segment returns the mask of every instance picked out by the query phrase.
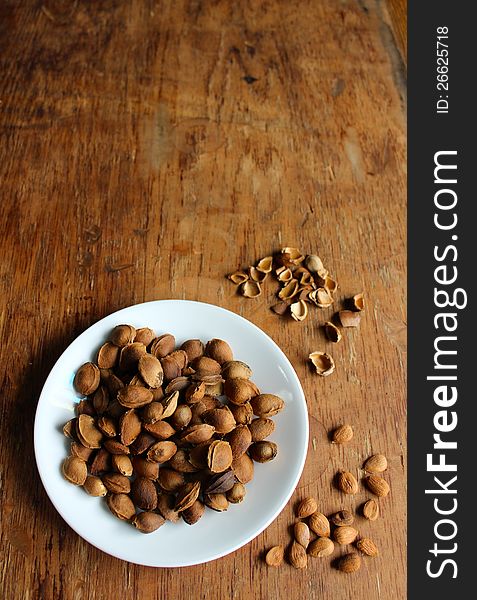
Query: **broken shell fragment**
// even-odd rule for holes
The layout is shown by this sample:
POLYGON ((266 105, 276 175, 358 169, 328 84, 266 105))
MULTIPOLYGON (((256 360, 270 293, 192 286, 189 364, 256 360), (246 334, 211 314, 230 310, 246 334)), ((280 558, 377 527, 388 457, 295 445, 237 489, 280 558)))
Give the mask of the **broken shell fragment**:
POLYGON ((343 327, 358 327, 360 323, 361 317, 361 313, 349 310, 342 310, 338 312, 339 318, 341 323, 343 327))
POLYGON ((256 268, 252 266, 249 270, 250 274, 250 279, 255 282, 261 283, 264 282, 267 277, 268 273, 261 271, 256 268))
POLYGON ((201 420, 203 416, 203 412, 214 409, 219 408, 223 408, 223 404, 220 401, 220 400, 214 397, 209 395, 206 395, 202 398, 201 403, 205 410, 201 412, 201 420))
POLYGON ((352 301, 353 306, 354 310, 359 311, 357 312, 364 310, 365 306, 364 295, 363 293, 360 293, 353 296, 352 301))
POLYGON ((321 308, 326 308, 332 305, 334 300, 331 295, 326 288, 321 287, 308 293, 308 297, 315 305, 321 308))
POLYGON ((375 499, 371 499, 366 501, 362 507, 362 513, 364 517, 369 520, 374 521, 379 517, 379 511, 380 513, 379 505, 375 499))
POLYGON ((270 273, 272 269, 273 265, 273 257, 271 256, 267 256, 258 261, 257 266, 256 264, 256 269, 264 273, 270 273))
POLYGON ((282 300, 286 300, 291 298, 298 293, 299 289, 299 284, 296 279, 292 279, 279 291, 278 295, 282 300))
POLYGON ((298 248, 286 247, 281 250, 282 257, 284 261, 296 265, 300 264, 305 258, 302 254, 298 248))
POLYGON ((171 416, 175 411, 177 407, 179 396, 179 391, 174 391, 163 399, 161 402, 163 408, 162 419, 166 419, 171 416))
POLYGON ((245 282, 249 279, 249 275, 246 273, 242 271, 237 271, 227 276, 229 280, 230 280, 235 284, 239 285, 245 282))
POLYGON ((354 517, 353 513, 346 509, 342 509, 330 517, 330 521, 337 527, 340 527, 352 525, 354 521, 354 517))
POLYGON ((258 297, 261 293, 261 288, 259 283, 254 281, 247 281, 242 284, 241 288, 242 292, 242 295, 248 298, 253 298, 258 297))
POLYGON ((298 300, 302 300, 306 302, 310 302, 309 295, 315 288, 316 290, 316 286, 308 285, 304 285, 306 286, 301 286, 300 285, 298 297, 297 295, 298 300))
POLYGON ((338 288, 338 284, 331 276, 327 275, 324 279, 324 282, 323 287, 331 294, 335 292, 338 288))
POLYGON ((205 394, 206 386, 205 382, 199 382, 190 385, 187 389, 185 393, 185 399, 188 404, 193 404, 197 403, 202 400, 205 394))
POLYGON ((293 277, 293 274, 290 268, 285 267, 281 267, 281 268, 277 270, 277 277, 280 282, 285 283, 289 282, 293 277))
POLYGON ((315 351, 310 354, 309 357, 310 360, 314 366, 317 374, 323 377, 331 375, 335 369, 335 364, 333 358, 327 353, 319 351, 315 351))
POLYGON ((292 318, 296 321, 301 321, 305 320, 308 314, 308 309, 307 304, 302 300, 298 300, 300 301, 290 304, 290 311, 292 318))
POLYGON ((129 382, 128 385, 140 385, 144 387, 144 382, 140 375, 137 374, 133 376, 129 382))
POLYGON ((332 323, 332 322, 328 321, 324 323, 324 325, 325 333, 329 340, 335 343, 339 342, 342 338, 341 332, 340 331, 338 327, 332 323))
MULTIPOLYGON (((313 285, 314 281, 312 276, 310 272, 305 269, 301 269, 299 274, 300 276, 299 283, 304 286, 313 285)), ((296 276, 299 273, 295 273, 296 276)))
POLYGON ((177 391, 179 392, 185 389, 189 386, 190 382, 189 377, 183 376, 179 376, 169 382, 165 389, 165 394, 170 394, 177 391))

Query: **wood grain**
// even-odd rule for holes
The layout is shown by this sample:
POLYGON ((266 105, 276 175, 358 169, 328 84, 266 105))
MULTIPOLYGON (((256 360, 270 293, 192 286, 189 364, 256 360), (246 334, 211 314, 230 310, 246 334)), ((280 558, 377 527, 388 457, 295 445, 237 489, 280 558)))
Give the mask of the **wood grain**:
POLYGON ((407 63, 407 0, 387 0, 386 3, 392 27, 398 48, 405 63, 407 63))
POLYGON ((405 114, 383 34, 379 3, 329 0, 259 0, 102 1, 4 1, 0 8, 0 130, 1 134, 0 307, 2 398, 0 405, 1 473, 1 584, 4 599, 264 598, 397 599, 406 597, 405 372, 406 351, 405 114), (269 334, 288 354, 306 391, 311 423, 311 442, 306 468, 292 502, 262 535, 232 555, 205 565, 177 570, 144 568, 108 557, 81 539, 62 521, 45 494, 35 468, 32 436, 35 407, 44 380, 61 351, 85 328, 112 311, 139 302, 162 298, 186 298, 215 303, 245 316, 269 334), (372 524, 358 519, 359 530, 377 541, 381 557, 364 560, 361 572, 348 577, 331 568, 329 559, 313 560, 306 571, 296 572, 288 565, 273 571, 260 560, 265 549, 277 543, 287 543, 295 502, 308 493, 316 496, 324 513, 363 502, 369 493, 346 499, 332 486, 332 475, 343 466, 357 473, 365 457, 378 450, 388 455, 392 494, 382 502, 382 519, 372 524), (339 300, 365 289, 369 305, 359 330, 347 332, 342 342, 331 349, 319 326, 332 311, 315 312, 302 324, 280 319, 269 310, 275 288, 270 285, 258 300, 243 300, 223 275, 240 265, 246 265, 286 244, 319 253, 340 282, 339 300), (334 376, 319 380, 306 365, 307 353, 322 347, 332 351, 338 366, 334 376), (344 421, 355 426, 355 438, 346 448, 329 445, 326 432, 344 421))

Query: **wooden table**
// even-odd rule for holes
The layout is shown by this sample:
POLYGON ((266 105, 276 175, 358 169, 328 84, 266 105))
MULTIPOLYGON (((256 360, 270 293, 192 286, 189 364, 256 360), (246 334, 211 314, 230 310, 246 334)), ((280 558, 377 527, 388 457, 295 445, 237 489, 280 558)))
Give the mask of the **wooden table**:
POLYGON ((96 2, 49 0, 2 3, 0 11, 2 77, 0 83, 1 146, 0 313, 2 371, 1 434, 1 588, 4 600, 53 599, 219 598, 396 600, 404 597, 406 584, 405 273, 405 98, 397 54, 383 4, 369 1, 233 1, 96 2), (232 555, 209 564, 178 570, 145 568, 110 558, 81 539, 59 517, 43 490, 35 467, 32 433, 36 402, 46 376, 61 352, 84 329, 112 311, 139 302, 163 298, 184 298, 214 303, 241 314, 267 332, 288 354, 306 391, 311 423, 309 459, 292 502, 262 535, 232 555), (330 568, 329 559, 311 560, 307 571, 267 568, 261 559, 264 549, 277 543, 288 543, 294 503, 307 494, 315 495, 324 513, 362 503, 370 495, 362 490, 355 498, 343 497, 331 484, 334 473, 343 466, 359 474, 363 459, 377 451, 387 454, 392 494, 382 502, 382 518, 373 524, 358 518, 358 528, 377 542, 381 557, 364 560, 361 571, 352 577, 330 568), (275 287, 269 283, 258 300, 242 299, 223 275, 287 245, 319 253, 340 284, 337 303, 363 289, 369 302, 360 330, 346 331, 342 342, 331 348, 319 326, 333 311, 316 311, 302 324, 279 318, 270 311, 275 287), (317 349, 331 350, 338 365, 335 375, 318 379, 305 363, 308 352, 317 349), (355 438, 346 448, 330 445, 326 432, 344 421, 355 426, 355 438))

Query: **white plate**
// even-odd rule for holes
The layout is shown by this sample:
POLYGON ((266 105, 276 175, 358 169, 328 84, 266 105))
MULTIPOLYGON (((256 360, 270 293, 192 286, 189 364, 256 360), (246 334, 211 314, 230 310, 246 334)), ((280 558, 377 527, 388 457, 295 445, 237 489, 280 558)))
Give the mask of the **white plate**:
POLYGON ((216 559, 236 550, 261 533, 281 512, 296 487, 304 466, 308 443, 308 419, 305 397, 296 373, 283 352, 262 330, 243 318, 229 311, 209 304, 179 300, 166 300, 145 303, 123 309, 104 318, 82 333, 63 353, 48 376, 39 399, 35 421, 35 451, 37 464, 43 484, 53 504, 64 519, 81 537, 108 554, 138 564, 160 567, 188 566, 216 559), (114 326, 123 323, 153 328, 157 334, 169 332, 175 335, 178 345, 189 338, 199 338, 206 341, 215 337, 227 340, 233 348, 235 358, 249 364, 254 372, 252 378, 263 392, 279 395, 286 401, 285 409, 275 417, 276 429, 271 438, 279 447, 278 455, 271 463, 255 465, 255 477, 247 486, 247 494, 242 504, 232 505, 222 514, 208 509, 197 524, 190 526, 183 522, 166 524, 154 533, 146 535, 111 515, 103 499, 88 496, 82 489, 67 482, 61 474, 61 464, 67 453, 69 444, 62 434, 62 425, 74 415, 74 406, 79 400, 72 387, 74 373, 81 364, 95 358, 95 353, 114 326))

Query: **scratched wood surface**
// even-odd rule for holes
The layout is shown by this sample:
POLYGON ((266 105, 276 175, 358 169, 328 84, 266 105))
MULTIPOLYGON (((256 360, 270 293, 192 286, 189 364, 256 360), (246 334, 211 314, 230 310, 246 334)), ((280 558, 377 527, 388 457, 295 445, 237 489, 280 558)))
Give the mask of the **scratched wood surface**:
POLYGON ((383 5, 373 0, 173 1, 4 1, 0 7, 0 196, 1 460, 1 595, 5 600, 52 599, 220 598, 397 600, 405 597, 406 465, 405 392, 406 329, 405 150, 404 90, 400 88, 394 42, 384 31, 383 5), (44 492, 35 468, 32 431, 37 399, 46 376, 61 352, 81 331, 110 312, 135 303, 162 298, 184 298, 215 303, 243 315, 266 331, 286 351, 303 384, 309 406, 311 438, 307 465, 291 503, 263 534, 233 555, 205 565, 177 570, 145 568, 110 558, 81 539, 61 520, 44 492), (308 493, 317 497, 323 513, 360 504, 370 495, 362 490, 355 498, 343 497, 332 485, 333 474, 343 466, 357 473, 364 458, 377 451, 387 454, 392 494, 381 503, 383 518, 374 523, 357 520, 359 530, 377 541, 381 557, 364 560, 360 573, 346 576, 330 568, 330 559, 314 559, 302 573, 285 564, 278 570, 267 569, 260 558, 267 546, 288 542, 294 503, 308 493), (319 326, 332 311, 316 311, 302 324, 279 318, 270 311, 274 285, 257 300, 242 299, 223 275, 287 245, 319 253, 340 284, 337 302, 364 289, 369 305, 359 330, 347 332, 340 344, 331 348, 319 326), (334 375, 322 381, 306 365, 307 353, 319 348, 332 350, 338 366, 334 375), (355 438, 346 448, 331 446, 325 433, 343 421, 355 426, 355 438))

